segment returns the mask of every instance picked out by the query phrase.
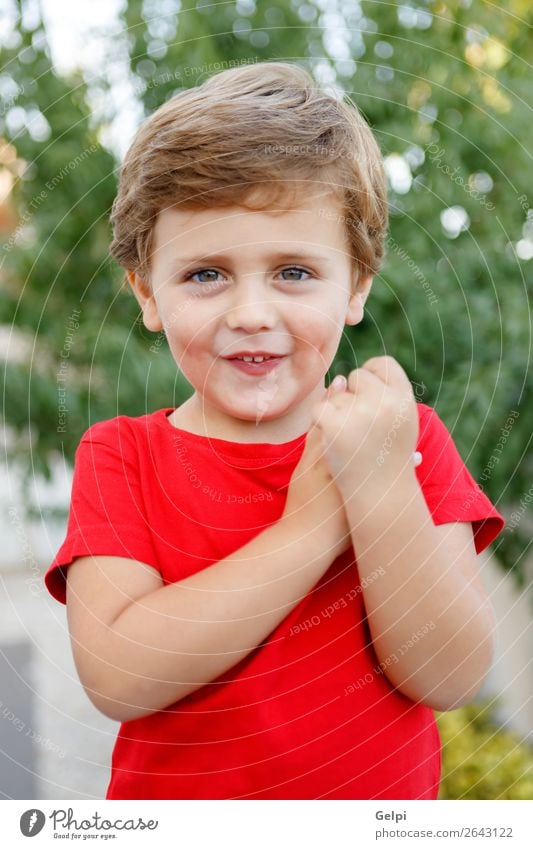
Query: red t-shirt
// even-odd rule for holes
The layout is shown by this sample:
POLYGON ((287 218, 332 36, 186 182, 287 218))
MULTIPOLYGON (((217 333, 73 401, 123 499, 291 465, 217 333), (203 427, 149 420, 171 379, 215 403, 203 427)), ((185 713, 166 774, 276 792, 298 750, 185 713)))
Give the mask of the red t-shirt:
MULTIPOLYGON (((436 799, 440 776, 440 741, 433 710, 402 695, 380 671, 365 617, 363 594, 352 547, 335 560, 322 578, 260 645, 227 672, 164 710, 121 724, 112 757, 112 772, 107 799, 436 799)), ((70 513, 66 538, 45 576, 46 587, 54 597, 65 604, 65 568, 79 555, 116 555, 141 561, 158 569, 166 585, 183 579, 234 553, 281 516, 291 475, 304 449, 305 433, 286 443, 239 443, 203 436, 176 428, 168 421, 172 407, 139 417, 121 416, 95 424, 85 432, 76 453, 70 513)), ((417 449, 424 455, 416 473, 435 524, 458 521, 472 522, 478 553, 500 533, 505 521, 471 477, 442 421, 431 407, 418 403, 420 426, 417 449)))

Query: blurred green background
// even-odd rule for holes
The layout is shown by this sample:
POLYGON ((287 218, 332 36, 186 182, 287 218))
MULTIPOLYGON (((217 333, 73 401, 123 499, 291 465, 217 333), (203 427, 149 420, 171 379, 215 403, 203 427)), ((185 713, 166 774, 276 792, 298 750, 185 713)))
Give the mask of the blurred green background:
POLYGON ((442 745, 442 776, 438 799, 484 800, 501 799, 533 800, 533 751, 524 741, 508 730, 501 730, 491 715, 494 705, 489 699, 479 704, 472 704, 455 711, 436 714, 442 745))
MULTIPOLYGON (((533 256, 533 189, 530 135, 533 77, 531 68, 533 11, 528 0, 508 0, 504 9, 482 0, 395 3, 312 0, 209 2, 134 0, 117 6, 116 20, 86 32, 87 43, 94 46, 94 65, 62 74, 55 67, 40 2, 1 2, 4 10, 0 32, 0 321, 4 354, 2 400, 12 462, 19 463, 28 484, 35 474, 50 475, 52 459, 59 455, 71 463, 82 432, 93 422, 120 414, 134 415, 183 402, 192 390, 168 353, 142 325, 135 300, 123 286, 123 272, 108 258, 109 218, 121 155, 132 135, 131 116, 136 124, 174 93, 199 83, 216 71, 239 63, 278 59, 300 63, 333 93, 349 95, 368 118, 383 152, 389 177, 391 222, 386 264, 374 284, 364 323, 347 330, 329 378, 361 365, 368 357, 388 353, 396 357, 417 387, 417 398, 438 409, 471 472, 510 522, 494 546, 499 560, 522 588, 528 579, 524 567, 531 543, 530 504, 533 499, 531 441, 531 303, 533 256), (68 412, 60 421, 57 405, 62 397, 68 412)), ((532 798, 532 752, 504 734, 496 734, 479 708, 467 708, 439 717, 446 738, 443 798, 532 798)))

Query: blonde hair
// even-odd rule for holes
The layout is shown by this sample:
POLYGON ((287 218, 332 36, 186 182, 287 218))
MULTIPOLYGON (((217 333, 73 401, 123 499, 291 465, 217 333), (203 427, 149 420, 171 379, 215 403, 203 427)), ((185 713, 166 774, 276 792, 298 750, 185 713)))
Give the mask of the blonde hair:
POLYGON ((363 275, 376 273, 381 267, 388 221, 386 183, 381 154, 371 130, 352 101, 346 103, 324 92, 301 66, 282 62, 261 62, 225 70, 207 79, 202 85, 177 93, 148 117, 137 132, 122 164, 117 195, 112 206, 111 220, 114 236, 109 251, 121 266, 149 281, 153 233, 158 213, 165 207, 177 205, 192 209, 238 205, 252 210, 273 207, 281 197, 304 195, 309 183, 324 185, 340 202, 341 220, 346 226, 354 266, 363 275))

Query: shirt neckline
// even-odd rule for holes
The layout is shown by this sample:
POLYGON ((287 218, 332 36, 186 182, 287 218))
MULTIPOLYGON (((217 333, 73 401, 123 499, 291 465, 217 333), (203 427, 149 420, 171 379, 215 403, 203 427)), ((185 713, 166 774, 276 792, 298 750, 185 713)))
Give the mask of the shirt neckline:
POLYGON ((304 443, 307 433, 305 432, 286 442, 280 443, 258 442, 237 442, 195 433, 175 426, 167 418, 176 408, 169 407, 157 411, 156 415, 168 432, 200 445, 208 445, 217 453, 228 457, 247 459, 280 458, 290 453, 304 443))

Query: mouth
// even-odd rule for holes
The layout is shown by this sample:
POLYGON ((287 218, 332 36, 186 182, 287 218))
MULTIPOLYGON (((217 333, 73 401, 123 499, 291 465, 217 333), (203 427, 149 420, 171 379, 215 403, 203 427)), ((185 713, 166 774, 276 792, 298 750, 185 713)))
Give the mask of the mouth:
POLYGON ((255 375, 266 374, 273 370, 278 366, 287 358, 286 355, 268 355, 244 355, 230 358, 226 358, 226 362, 243 373, 255 375))
POLYGON ((233 354, 224 358, 230 360, 237 359, 249 362, 254 361, 262 361, 266 359, 276 358, 280 358, 286 355, 275 352, 270 352, 258 350, 255 351, 245 350, 237 354, 233 354))

